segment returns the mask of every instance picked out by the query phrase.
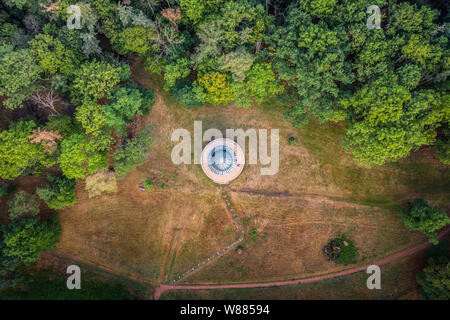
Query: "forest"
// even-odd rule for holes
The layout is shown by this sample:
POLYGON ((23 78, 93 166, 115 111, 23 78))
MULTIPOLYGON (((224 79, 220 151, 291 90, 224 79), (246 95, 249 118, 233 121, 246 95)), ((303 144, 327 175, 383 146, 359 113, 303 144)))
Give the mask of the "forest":
MULTIPOLYGON (((294 127, 302 127, 310 121, 345 123, 345 135, 340 142, 358 165, 369 167, 395 162, 428 145, 443 164, 450 164, 450 103, 449 86, 450 60, 448 12, 445 1, 327 0, 122 0, 0 0, 0 197, 14 194, 14 180, 23 175, 39 175, 47 171, 47 184, 33 195, 19 190, 8 202, 10 223, 1 226, 0 257, 0 289, 21 281, 16 266, 37 261, 40 252, 55 248, 61 231, 57 215, 41 221, 38 216, 39 198, 50 208, 60 210, 77 202, 75 190, 77 181, 84 180, 94 195, 108 187, 108 180, 122 179, 145 160, 153 139, 151 128, 136 126, 135 117, 147 114, 156 101, 154 90, 142 87, 132 79, 131 65, 138 59, 143 61, 146 71, 164 78, 163 90, 175 101, 187 108, 216 108, 233 103, 236 108, 252 108, 256 105, 275 102, 283 105, 283 118, 294 127), (369 5, 379 6, 381 14, 381 27, 372 29, 367 26, 369 5)), ((440 211, 441 227, 448 221, 440 211)))

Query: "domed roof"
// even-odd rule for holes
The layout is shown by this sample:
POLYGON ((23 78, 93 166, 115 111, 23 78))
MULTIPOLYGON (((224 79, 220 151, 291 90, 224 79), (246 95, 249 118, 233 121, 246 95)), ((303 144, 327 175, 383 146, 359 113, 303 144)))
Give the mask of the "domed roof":
POLYGON ((215 182, 221 184, 226 184, 237 177, 242 172, 245 161, 244 153, 237 143, 229 139, 222 138, 211 141, 204 149, 201 156, 201 160, 202 168, 206 175, 215 182))

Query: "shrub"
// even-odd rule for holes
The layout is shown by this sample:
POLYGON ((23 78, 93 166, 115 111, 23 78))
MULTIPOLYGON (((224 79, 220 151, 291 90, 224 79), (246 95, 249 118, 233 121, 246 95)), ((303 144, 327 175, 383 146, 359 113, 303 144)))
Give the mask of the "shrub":
POLYGON ((344 236, 341 236, 331 240, 325 247, 324 251, 329 258, 337 263, 342 264, 348 264, 354 262, 358 256, 358 251, 354 244, 352 240, 350 240, 344 236))
POLYGON ((153 183, 152 180, 146 180, 144 186, 145 189, 148 190, 153 187, 153 183))
POLYGON ((31 194, 24 191, 18 191, 13 198, 8 201, 9 211, 8 209, 10 219, 12 220, 24 217, 28 217, 35 216, 39 213, 39 201, 36 195, 31 194))
POLYGON ((116 178, 114 173, 105 168, 106 169, 101 169, 94 174, 87 177, 86 180, 86 187, 85 187, 89 194, 90 198, 100 195, 103 193, 113 193, 117 192, 117 185, 116 178))
POLYGON ((289 137, 288 141, 289 145, 296 145, 297 141, 298 140, 294 137, 289 137))

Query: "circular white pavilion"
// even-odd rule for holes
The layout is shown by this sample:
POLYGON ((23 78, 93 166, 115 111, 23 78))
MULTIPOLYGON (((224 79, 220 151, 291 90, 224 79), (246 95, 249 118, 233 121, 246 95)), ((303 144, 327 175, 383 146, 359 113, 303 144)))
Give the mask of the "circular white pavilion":
POLYGON ((245 156, 240 146, 235 142, 229 139, 221 138, 209 142, 203 150, 201 156, 201 166, 206 175, 216 183, 221 184, 226 184, 238 177, 244 168, 245 160, 245 156))

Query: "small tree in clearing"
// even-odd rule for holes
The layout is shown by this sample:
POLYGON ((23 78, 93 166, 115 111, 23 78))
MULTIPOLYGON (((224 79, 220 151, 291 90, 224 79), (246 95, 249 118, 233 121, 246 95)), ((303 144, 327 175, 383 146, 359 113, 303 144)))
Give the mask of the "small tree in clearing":
POLYGON ((86 178, 86 189, 88 192, 90 198, 100 195, 103 193, 113 193, 117 192, 117 185, 116 178, 114 173, 105 168, 106 169, 101 169, 94 174, 91 175, 86 178))
POLYGON ((408 203, 408 207, 399 211, 399 217, 401 221, 407 225, 409 229, 423 232, 433 244, 437 244, 438 240, 435 231, 440 229, 450 223, 450 219, 442 209, 438 207, 431 207, 424 199, 415 199, 408 203))

